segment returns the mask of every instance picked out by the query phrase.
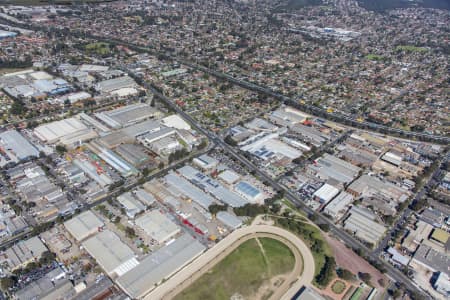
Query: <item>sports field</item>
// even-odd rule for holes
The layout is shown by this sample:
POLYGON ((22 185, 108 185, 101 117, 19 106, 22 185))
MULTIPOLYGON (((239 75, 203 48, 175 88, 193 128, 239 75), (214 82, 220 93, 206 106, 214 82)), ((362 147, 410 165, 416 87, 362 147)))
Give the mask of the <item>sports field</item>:
POLYGON ((174 300, 183 300, 212 299, 216 300, 229 299, 234 295, 241 295, 246 299, 264 299, 269 297, 275 287, 271 281, 275 278, 283 280, 281 274, 287 274, 293 269, 295 261, 293 254, 287 246, 276 240, 268 238, 260 238, 258 239, 252 239, 245 242, 185 290, 176 296, 174 300))

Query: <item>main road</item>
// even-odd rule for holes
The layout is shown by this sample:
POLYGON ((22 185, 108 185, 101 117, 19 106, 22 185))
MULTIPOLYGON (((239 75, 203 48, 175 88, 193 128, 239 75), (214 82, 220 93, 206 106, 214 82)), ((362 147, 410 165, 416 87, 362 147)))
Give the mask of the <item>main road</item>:
MULTIPOLYGON (((171 61, 177 61, 192 68, 225 80, 242 87, 274 98, 286 104, 320 117, 357 128, 371 130, 391 135, 407 138, 442 144, 450 144, 450 137, 419 132, 414 132, 366 121, 360 122, 356 117, 334 112, 330 113, 325 109, 307 104, 302 104, 295 100, 275 91, 268 87, 262 86, 234 76, 205 67, 184 57, 177 56, 173 53, 168 54, 156 51, 153 49, 122 40, 110 38, 94 35, 88 31, 74 30, 67 28, 59 29, 52 26, 51 31, 69 32, 74 36, 84 38, 89 38, 104 42, 124 45, 134 50, 148 53, 159 56, 171 61)), ((50 28, 33 24, 17 23, 0 15, 0 20, 7 24, 37 31, 49 31, 50 28)))
MULTIPOLYGON (((144 82, 143 85, 153 92, 156 96, 162 100, 174 111, 182 116, 199 132, 208 137, 210 141, 220 146, 249 169, 272 186, 276 191, 284 191, 287 199, 310 215, 316 213, 312 209, 306 206, 302 200, 289 190, 274 180, 268 175, 260 170, 251 162, 237 152, 234 148, 227 144, 217 136, 201 127, 192 117, 183 111, 169 99, 149 84, 144 82)), ((348 246, 354 249, 360 249, 368 258, 381 264, 386 268, 388 275, 394 280, 402 283, 410 290, 418 292, 425 296, 422 290, 412 283, 410 279, 397 269, 382 260, 369 249, 347 233, 339 228, 327 218, 319 214, 318 217, 318 222, 330 225, 330 232, 343 242, 348 246)), ((367 122, 359 122, 351 117, 335 114, 329 114, 322 109, 309 106, 304 106, 303 108, 333 121, 345 121, 352 126, 360 128, 376 130, 388 134, 397 134, 406 137, 446 144, 450 144, 450 138, 442 136, 411 132, 367 122)), ((267 88, 239 79, 227 74, 215 71, 200 65, 190 62, 183 58, 171 57, 163 55, 169 59, 178 61, 188 66, 241 86, 270 96, 290 105, 299 106, 297 102, 267 88)), ((71 31, 73 35, 91 38, 101 41, 122 44, 139 51, 154 54, 159 54, 150 49, 124 41, 96 36, 89 33, 78 31, 71 31)), ((30 29, 41 30, 49 30, 46 28, 33 25, 29 25, 30 29)))
POLYGON ((171 299, 191 284, 202 275, 211 269, 211 268, 244 242, 251 239, 261 237, 269 237, 281 241, 290 248, 295 258, 295 266, 282 285, 277 288, 270 298, 271 300, 286 299, 290 300, 301 287, 306 285, 310 285, 314 277, 315 269, 314 258, 308 246, 296 235, 286 230, 279 227, 268 225, 252 225, 250 226, 241 228, 234 231, 229 235, 190 263, 173 276, 145 296, 144 300, 150 300, 171 299))
MULTIPOLYGON (((173 110, 184 118, 197 130, 209 138, 213 142, 221 147, 261 179, 271 185, 276 191, 284 191, 285 198, 301 209, 309 215, 317 214, 309 207, 296 195, 287 188, 279 183, 267 174, 262 171, 230 145, 229 145, 213 133, 203 128, 188 114, 181 109, 176 104, 149 84, 144 81, 143 85, 154 93, 156 97, 163 101, 173 110)), ((317 218, 318 223, 324 223, 329 225, 331 233, 345 244, 353 249, 359 249, 369 258, 373 261, 377 262, 382 265, 387 271, 387 275, 397 282, 403 283, 409 290, 418 292, 423 294, 421 290, 402 272, 383 260, 375 253, 342 229, 339 228, 329 219, 318 213, 317 218)))

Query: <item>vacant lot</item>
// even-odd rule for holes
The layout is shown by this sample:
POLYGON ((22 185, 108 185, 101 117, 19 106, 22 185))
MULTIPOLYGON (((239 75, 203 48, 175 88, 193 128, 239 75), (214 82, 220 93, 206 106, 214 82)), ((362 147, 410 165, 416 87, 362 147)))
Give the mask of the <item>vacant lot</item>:
POLYGON ((258 292, 260 288, 269 282, 271 278, 290 272, 293 268, 295 261, 294 256, 287 246, 278 241, 268 238, 259 238, 259 242, 255 239, 250 240, 245 242, 185 290, 174 299, 178 300, 182 300, 212 299, 216 300, 229 299, 232 295, 239 294, 245 297, 245 299, 252 299, 258 292))

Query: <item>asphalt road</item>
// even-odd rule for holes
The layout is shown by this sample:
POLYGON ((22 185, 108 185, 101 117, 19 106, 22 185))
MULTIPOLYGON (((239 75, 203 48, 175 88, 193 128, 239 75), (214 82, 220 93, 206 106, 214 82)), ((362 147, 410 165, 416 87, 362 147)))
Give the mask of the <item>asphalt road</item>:
POLYGON ((258 237, 270 237, 281 241, 287 245, 295 255, 296 260, 296 264, 288 279, 277 290, 269 299, 291 299, 300 288, 305 285, 309 285, 313 279, 315 270, 314 259, 309 248, 302 240, 292 233, 279 227, 267 225, 253 225, 243 228, 237 229, 210 249, 201 255, 180 271, 146 295, 144 299, 151 300, 170 299, 183 290, 244 242, 247 240, 258 237))
MULTIPOLYGON (((139 179, 119 187, 97 200, 91 203, 85 205, 81 208, 79 213, 83 212, 92 208, 102 203, 119 195, 123 189, 132 189, 140 185, 139 179)), ((146 177, 146 181, 161 177, 165 174, 170 170, 178 168, 182 166, 193 157, 199 156, 210 150, 209 147, 204 150, 197 153, 193 156, 189 156, 157 172, 146 177)), ((6 241, 0 242, 0 252, 10 247, 20 241, 26 239, 33 237, 33 236, 38 235, 30 229, 26 231, 17 235, 6 241)), ((71 215, 75 216, 76 214, 71 215)))
MULTIPOLYGON (((310 215, 314 212, 309 207, 305 206, 303 202, 295 195, 275 181, 269 176, 258 169, 255 165, 239 154, 234 149, 224 142, 218 137, 199 126, 197 122, 191 117, 180 109, 171 101, 148 84, 143 84, 148 88, 158 97, 163 100, 175 111, 181 115, 199 132, 207 136, 211 141, 221 146, 250 170, 254 172, 261 178, 266 181, 274 188, 279 191, 285 191, 287 199, 310 215)), ((360 128, 379 131, 388 134, 398 134, 406 137, 446 144, 450 144, 450 138, 442 136, 411 132, 367 122, 359 122, 352 117, 333 113, 329 114, 325 112, 321 109, 310 106, 303 107, 314 114, 315 113, 333 121, 348 123, 352 126, 360 128)), ((333 234, 347 245, 351 247, 360 249, 370 258, 382 264, 387 269, 387 273, 393 280, 403 283, 408 289, 424 294, 411 280, 398 270, 380 259, 379 257, 358 241, 344 231, 339 229, 329 220, 322 215, 318 215, 318 222, 330 225, 330 230, 333 234)), ((188 66, 220 78, 224 79, 241 86, 273 97, 291 105, 300 106, 297 102, 283 95, 277 93, 267 88, 236 78, 227 74, 221 73, 190 62, 185 59, 173 58, 188 66)), ((71 32, 76 36, 77 34, 96 39, 100 41, 119 43, 139 50, 152 53, 150 49, 119 40, 107 39, 79 32, 71 32)), ((28 25, 30 29, 47 30, 45 28, 28 25)))
MULTIPOLYGON (((181 109, 168 98, 152 87, 152 86, 144 82, 144 87, 150 89, 158 98, 162 100, 173 110, 184 118, 197 130, 209 138, 213 142, 220 146, 257 176, 262 180, 268 182, 276 191, 285 191, 285 198, 292 202, 297 207, 303 210, 309 215, 315 214, 315 211, 304 204, 304 202, 288 189, 283 186, 259 169, 236 150, 214 134, 204 129, 189 115, 181 109)), ((354 249, 361 249, 363 254, 364 254, 372 260, 377 262, 384 266, 387 271, 387 275, 394 280, 402 283, 410 290, 423 294, 421 290, 405 275, 397 269, 383 260, 370 249, 343 230, 337 227, 332 221, 320 214, 316 214, 318 217, 317 223, 324 223, 329 225, 332 234, 348 246, 354 249)))

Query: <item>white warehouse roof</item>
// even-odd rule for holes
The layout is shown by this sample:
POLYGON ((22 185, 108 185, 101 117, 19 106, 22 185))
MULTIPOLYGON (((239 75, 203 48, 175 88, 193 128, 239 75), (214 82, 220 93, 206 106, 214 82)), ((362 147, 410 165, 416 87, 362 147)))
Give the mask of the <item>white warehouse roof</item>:
POLYGON ((89 130, 87 126, 80 121, 79 119, 75 118, 69 118, 58 121, 53 122, 36 127, 34 130, 35 135, 40 139, 45 142, 52 143, 56 143, 62 138, 66 136, 75 135, 79 132, 83 132, 89 130))
POLYGON ((174 236, 180 232, 180 228, 167 217, 158 210, 153 210, 136 219, 136 225, 142 228, 145 232, 159 243, 163 243, 174 237, 174 236))
POLYGON ((119 276, 124 274, 139 264, 135 257, 134 253, 127 245, 123 243, 117 235, 111 231, 107 230, 102 232, 82 243, 83 246, 90 255, 95 258, 98 263, 105 271, 109 275, 117 274, 119 276))
POLYGON ((314 193, 313 196, 319 198, 322 203, 327 203, 333 199, 339 192, 339 189, 329 184, 326 183, 314 193))
POLYGON ((64 225, 70 234, 78 241, 80 241, 97 232, 98 232, 99 228, 103 227, 104 223, 91 211, 87 211, 80 214, 65 222, 64 225))
POLYGON ((233 229, 235 229, 239 228, 242 224, 242 220, 237 217, 236 216, 225 211, 219 211, 216 216, 218 220, 227 226, 233 229))
POLYGON ((179 129, 190 130, 191 128, 191 126, 178 115, 176 114, 172 114, 174 115, 171 115, 162 119, 161 121, 165 126, 174 128, 179 129))
POLYGON ((117 279, 117 284, 133 299, 140 299, 154 289, 157 284, 166 279, 204 252, 206 247, 189 235, 185 234, 168 245, 163 247, 144 258, 138 266, 117 279))
POLYGON ((218 177, 228 184, 233 184, 239 180, 240 179, 240 175, 233 171, 229 170, 225 170, 224 172, 220 173, 218 177))

